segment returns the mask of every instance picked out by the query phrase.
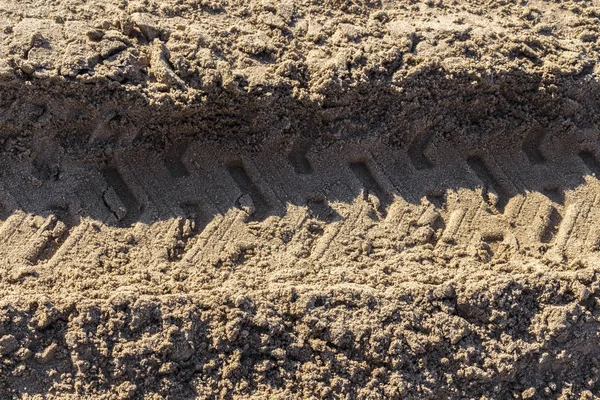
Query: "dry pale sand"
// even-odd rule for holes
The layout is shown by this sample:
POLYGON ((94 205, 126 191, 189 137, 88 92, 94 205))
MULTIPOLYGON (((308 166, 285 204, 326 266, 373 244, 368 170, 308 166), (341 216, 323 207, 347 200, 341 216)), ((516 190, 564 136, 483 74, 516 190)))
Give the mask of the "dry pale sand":
POLYGON ((0 0, 0 399, 600 399, 600 130, 600 5, 599 1, 217 0, 166 1, 90 0, 0 0))

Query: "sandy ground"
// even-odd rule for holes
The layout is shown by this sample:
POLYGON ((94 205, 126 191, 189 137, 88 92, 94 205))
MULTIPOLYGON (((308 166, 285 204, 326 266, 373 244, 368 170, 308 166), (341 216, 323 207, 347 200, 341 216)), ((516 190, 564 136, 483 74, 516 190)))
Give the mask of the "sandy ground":
POLYGON ((598 145, 600 116, 600 4, 596 1, 253 1, 4 1, 0 6, 0 399, 101 399, 340 399, 600 399, 600 149, 598 145))

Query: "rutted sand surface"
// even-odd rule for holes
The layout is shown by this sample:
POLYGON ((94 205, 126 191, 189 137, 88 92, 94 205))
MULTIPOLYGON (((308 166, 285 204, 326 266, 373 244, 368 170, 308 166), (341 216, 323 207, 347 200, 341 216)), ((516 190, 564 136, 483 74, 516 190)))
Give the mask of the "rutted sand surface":
POLYGON ((598 57, 600 10, 596 2, 363 2, 218 1, 178 2, 47 2, 37 1, 0 3, 0 244, 0 398, 345 398, 349 399, 426 398, 537 398, 590 399, 599 397, 600 293, 600 181, 598 57))

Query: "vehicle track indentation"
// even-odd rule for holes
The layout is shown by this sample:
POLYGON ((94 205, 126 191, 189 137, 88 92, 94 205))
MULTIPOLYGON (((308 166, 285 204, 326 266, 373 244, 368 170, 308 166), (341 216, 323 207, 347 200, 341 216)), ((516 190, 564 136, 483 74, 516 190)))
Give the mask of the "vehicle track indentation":
POLYGON ((288 161, 292 166, 297 174, 310 174, 314 171, 306 155, 310 147, 310 143, 305 141, 300 140, 293 145, 291 150, 288 155, 288 161))
POLYGON ((183 163, 182 158, 187 148, 187 144, 181 144, 183 145, 174 146, 171 150, 167 152, 164 158, 164 164, 166 168, 170 174, 173 178, 182 178, 186 177, 190 175, 189 171, 185 164, 183 163))
POLYGON ((350 162, 349 167, 362 184, 365 191, 366 198, 367 196, 372 193, 379 199, 379 210, 384 217, 388 206, 392 203, 392 198, 381 186, 365 162, 350 162))
POLYGON ((579 156, 583 161, 587 167, 596 177, 600 179, 600 163, 596 157, 593 152, 585 150, 579 153, 579 156))
POLYGON ((427 133, 425 134, 419 134, 413 139, 408 148, 408 155, 414 167, 418 170, 422 170, 427 169, 432 167, 433 165, 430 161, 425 155, 425 151, 430 142, 433 135, 432 133, 427 133))
POLYGON ((103 200, 105 205, 121 225, 128 226, 137 221, 142 211, 142 206, 138 201, 132 191, 124 180, 117 168, 111 167, 102 169, 102 174, 109 187, 103 193, 103 200))
POLYGON ((52 258, 68 237, 68 233, 71 227, 67 225, 64 221, 55 214, 51 214, 46 219, 30 240, 29 244, 24 257, 26 260, 35 265, 52 258))
POLYGON ((531 164, 540 164, 546 161, 546 158, 541 151, 540 148, 541 145, 545 136, 545 132, 540 129, 534 129, 527 135, 525 137, 522 144, 522 149, 525 154, 529 160, 531 164))
POLYGON ((251 213, 254 219, 262 219, 266 217, 271 207, 260 190, 254 183, 248 174, 241 160, 238 160, 227 164, 227 170, 228 172, 243 194, 237 199, 236 204, 239 208, 246 208, 247 204, 242 204, 246 202, 245 196, 249 196, 251 200, 254 209, 251 213))
POLYGON ((539 240, 543 243, 549 243, 553 240, 557 233, 562 220, 562 217, 556 207, 550 206, 545 214, 540 217, 543 219, 543 228, 539 240))
POLYGON ((484 185, 482 194, 487 203, 495 207, 500 213, 504 213, 504 210, 510 198, 510 195, 503 185, 499 183, 481 157, 474 156, 467 159, 467 163, 470 168, 477 176, 484 185), (494 202, 490 194, 490 188, 498 198, 494 202))

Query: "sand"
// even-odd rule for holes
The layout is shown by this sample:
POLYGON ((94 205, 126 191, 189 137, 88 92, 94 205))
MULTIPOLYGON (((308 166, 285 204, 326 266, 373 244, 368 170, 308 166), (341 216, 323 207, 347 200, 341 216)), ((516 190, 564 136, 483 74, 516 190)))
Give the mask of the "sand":
POLYGON ((238 1, 3 1, 0 9, 0 398, 14 399, 536 399, 595 399, 600 395, 600 178, 600 4, 596 1, 238 1))

